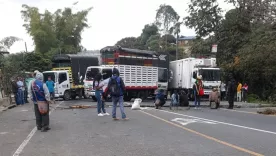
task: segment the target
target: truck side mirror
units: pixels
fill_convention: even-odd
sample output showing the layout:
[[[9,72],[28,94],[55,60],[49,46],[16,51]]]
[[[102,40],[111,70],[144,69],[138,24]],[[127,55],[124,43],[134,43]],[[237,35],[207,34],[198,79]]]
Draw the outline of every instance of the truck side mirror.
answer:
[[[173,78],[173,72],[174,71],[170,70],[170,78],[168,79],[172,80]]]
[[[193,72],[193,78],[196,79],[197,77],[197,73],[195,72]]]

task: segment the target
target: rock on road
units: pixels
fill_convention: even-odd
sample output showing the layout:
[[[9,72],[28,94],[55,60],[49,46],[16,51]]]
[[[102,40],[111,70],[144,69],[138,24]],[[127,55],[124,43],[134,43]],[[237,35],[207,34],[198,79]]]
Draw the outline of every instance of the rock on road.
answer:
[[[260,155],[272,156],[276,155],[276,116],[267,116],[239,111],[231,111],[223,109],[215,110],[204,108],[198,110],[182,108],[176,111],[171,111],[167,108],[162,108],[162,110],[156,110],[151,108],[140,111],[129,110],[131,108],[125,107],[126,113],[130,120],[128,121],[113,121],[110,116],[98,117],[95,108],[79,109],[62,109],[62,107],[79,104],[80,105],[96,105],[96,103],[86,100],[72,100],[74,101],[55,102],[60,104],[51,114],[50,119],[50,125],[52,129],[46,133],[33,130],[35,126],[35,121],[32,104],[14,108],[10,110],[0,113],[0,156],[11,156],[15,155],[26,156],[131,156],[181,156],[185,155],[200,156],[218,156],[227,155],[240,156],[249,155],[262,156]],[[119,108],[117,110],[117,117],[121,117]],[[106,109],[111,115],[111,107]],[[52,109],[59,104],[51,105]]]

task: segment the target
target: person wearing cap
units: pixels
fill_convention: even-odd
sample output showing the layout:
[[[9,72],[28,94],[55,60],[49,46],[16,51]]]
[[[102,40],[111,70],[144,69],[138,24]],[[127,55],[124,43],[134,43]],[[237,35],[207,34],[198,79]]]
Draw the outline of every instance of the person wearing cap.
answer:
[[[45,83],[43,83],[43,74],[39,72],[36,72],[35,80],[32,81],[29,86],[28,91],[30,93],[30,97],[31,99],[34,103],[34,110],[35,112],[37,129],[42,131],[43,132],[48,132],[46,131],[50,130],[49,125],[49,111],[50,95],[49,91]],[[41,114],[38,107],[37,101],[47,101],[48,112],[45,114]]]
[[[203,88],[202,78],[201,74],[200,76],[198,76],[195,82],[193,87],[194,93],[195,103],[194,101],[195,107],[195,109],[198,109],[200,107],[200,103],[201,97],[200,93],[199,93],[202,88]]]
[[[216,106],[215,108],[217,109],[219,107],[220,103],[219,93],[217,89],[218,88],[213,88],[212,92],[209,94],[209,97],[210,107],[212,107],[211,103],[212,105],[212,102],[215,102]]]
[[[128,118],[126,118],[126,115],[124,110],[124,106],[123,101],[124,103],[123,97],[125,89],[125,85],[122,79],[119,75],[119,70],[117,68],[113,68],[112,73],[113,76],[109,79],[108,85],[105,92],[106,95],[105,96],[109,93],[111,94],[113,106],[112,111],[112,116],[113,120],[118,120],[118,118],[116,116],[116,112],[117,104],[119,103],[120,108],[123,121],[124,120],[128,120]]]

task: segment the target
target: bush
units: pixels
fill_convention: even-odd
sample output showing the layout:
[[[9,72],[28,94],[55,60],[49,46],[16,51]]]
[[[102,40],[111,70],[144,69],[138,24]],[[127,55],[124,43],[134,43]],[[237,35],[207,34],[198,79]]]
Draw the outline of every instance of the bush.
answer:
[[[249,103],[253,103],[260,102],[261,101],[258,95],[254,94],[249,94],[247,98],[249,99],[247,99]]]

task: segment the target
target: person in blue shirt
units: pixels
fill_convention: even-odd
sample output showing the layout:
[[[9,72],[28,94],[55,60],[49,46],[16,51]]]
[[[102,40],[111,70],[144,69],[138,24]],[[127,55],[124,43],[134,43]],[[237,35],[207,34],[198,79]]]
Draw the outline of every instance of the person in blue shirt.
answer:
[[[53,100],[55,96],[54,91],[54,84],[55,86],[54,81],[53,82],[50,76],[48,77],[48,81],[46,81],[46,85],[48,89],[50,94],[51,100]]]

